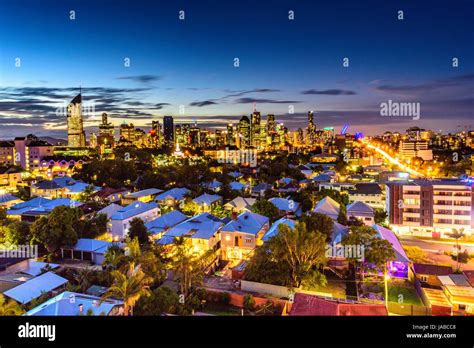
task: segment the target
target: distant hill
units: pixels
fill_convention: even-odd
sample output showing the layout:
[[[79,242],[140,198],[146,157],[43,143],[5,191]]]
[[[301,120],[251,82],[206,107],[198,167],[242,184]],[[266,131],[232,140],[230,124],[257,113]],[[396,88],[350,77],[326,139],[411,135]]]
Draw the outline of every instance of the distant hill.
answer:
[[[46,141],[53,145],[58,146],[63,146],[67,145],[67,140],[63,139],[55,138],[46,136],[44,137],[39,137],[40,140]]]

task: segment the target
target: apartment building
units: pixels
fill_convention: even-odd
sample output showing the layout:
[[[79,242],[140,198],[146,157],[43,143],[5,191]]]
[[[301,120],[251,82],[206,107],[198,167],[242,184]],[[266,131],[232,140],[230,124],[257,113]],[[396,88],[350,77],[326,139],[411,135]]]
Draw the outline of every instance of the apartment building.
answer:
[[[463,229],[466,235],[472,235],[474,224],[472,217],[474,196],[471,184],[465,181],[445,179],[435,180],[415,180],[411,182],[392,182],[386,184],[386,205],[389,221],[395,231],[399,233],[433,237],[434,238],[450,238],[446,233],[451,233],[453,229]]]
[[[433,154],[431,149],[429,149],[429,145],[428,141],[424,140],[405,140],[400,142],[399,148],[399,152],[400,158],[406,160],[410,160],[416,157],[419,157],[426,161],[429,161],[433,159]]]

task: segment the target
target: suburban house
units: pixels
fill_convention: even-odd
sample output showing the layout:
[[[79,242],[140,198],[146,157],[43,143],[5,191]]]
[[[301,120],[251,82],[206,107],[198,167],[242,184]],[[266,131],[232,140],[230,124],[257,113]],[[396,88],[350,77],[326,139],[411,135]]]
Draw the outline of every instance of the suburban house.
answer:
[[[110,203],[120,203],[123,196],[126,195],[130,194],[130,190],[125,188],[117,188],[105,187],[91,195],[92,198],[96,201],[104,201]]]
[[[349,201],[350,203],[358,201],[363,202],[375,209],[385,209],[385,198],[383,194],[382,190],[379,184],[375,183],[357,183],[354,190],[349,190]]]
[[[365,203],[363,202],[357,201],[347,205],[346,211],[347,219],[354,219],[362,221],[366,226],[370,226],[374,225],[375,221],[374,216],[374,209]]]
[[[200,206],[202,212],[208,212],[215,208],[216,207],[222,205],[223,201],[223,197],[218,195],[213,195],[205,193],[193,199],[193,202]]]
[[[64,196],[65,189],[66,188],[60,185],[53,180],[46,180],[38,183],[32,184],[30,188],[31,190],[31,196],[42,197],[52,199]]]
[[[269,184],[265,183],[260,183],[252,188],[251,193],[251,197],[256,198],[261,198],[265,197],[265,191],[274,189],[273,188],[273,186]]]
[[[73,184],[71,184],[65,187],[65,190],[63,196],[66,197],[73,199],[79,199],[81,196],[86,190],[91,185],[83,182],[76,182]],[[92,186],[92,193],[98,192],[101,188],[99,187]]]
[[[400,242],[395,234],[390,230],[386,228],[379,225],[374,225],[373,227],[378,233],[379,237],[388,241],[389,241],[392,246],[395,253],[395,260],[388,262],[388,271],[391,276],[397,278],[409,278],[409,267],[411,262],[408,258]]]
[[[115,203],[112,203],[97,212],[97,214],[103,214],[107,216],[107,233],[111,233],[112,232],[112,228],[111,217],[116,213],[123,208],[123,207]]]
[[[80,238],[77,242],[73,247],[65,247],[61,248],[61,257],[64,259],[70,259],[75,260],[88,261],[96,265],[101,265],[104,261],[105,254],[108,248],[114,244],[111,242],[100,240],[85,238]]]
[[[59,198],[51,200],[46,198],[41,197],[37,197],[28,201],[17,204],[11,207],[7,212],[7,216],[10,218],[14,218],[23,221],[29,222],[33,222],[39,217],[48,215],[55,208],[59,206],[80,207],[84,203],[73,200],[69,198]]]
[[[114,316],[123,314],[123,302],[119,300],[111,299],[102,300],[101,297],[93,296],[69,291],[65,291],[50,299],[27,312],[24,316],[68,316],[91,315],[98,316],[96,315]]]
[[[300,205],[299,203],[292,200],[290,200],[286,198],[275,197],[267,200],[277,207],[276,208],[280,211],[279,212],[280,216],[301,216],[301,212]]]
[[[169,229],[182,222],[188,219],[186,215],[182,213],[178,210],[174,210],[170,212],[165,214],[164,214],[157,218],[146,223],[145,225],[152,236],[153,239],[158,239],[162,237],[164,233],[168,231]]]
[[[340,204],[335,201],[335,200],[328,196],[326,196],[318,202],[313,210],[314,213],[318,213],[329,216],[332,220],[337,220],[339,214],[340,208]]]
[[[234,212],[240,213],[244,211],[251,211],[251,209],[252,205],[256,202],[256,198],[246,198],[239,196],[223,205],[224,209]]]
[[[156,195],[163,192],[163,190],[158,189],[154,188],[151,188],[147,189],[131,193],[122,196],[121,203],[123,205],[128,205],[132,203],[137,201],[147,203],[153,201]]]
[[[157,195],[154,200],[158,203],[159,206],[175,207],[179,205],[191,191],[189,189],[185,188],[173,188],[169,190],[168,190]]]
[[[227,260],[236,260],[248,259],[251,255],[256,246],[263,244],[261,239],[269,229],[269,218],[252,212],[247,211],[242,213],[234,219],[227,223],[221,230],[221,247],[222,251],[221,258]]]
[[[223,183],[215,179],[213,181],[205,183],[204,182],[201,186],[207,189],[217,193],[218,192],[222,189],[223,185]]]
[[[432,286],[435,287],[439,287],[442,285],[440,280],[439,280],[438,276],[445,276],[453,273],[453,270],[451,266],[438,265],[434,264],[430,264],[414,263],[412,267],[412,272],[411,270],[410,278],[415,277],[420,281],[422,285]]]
[[[64,286],[69,280],[59,276],[52,272],[48,272],[43,274],[29,280],[19,285],[4,292],[3,294],[8,297],[22,304],[26,304],[45,293],[53,292]]]
[[[224,222],[219,218],[207,212],[205,212],[188,219],[178,224],[171,228],[158,240],[158,244],[167,245],[173,244],[176,237],[183,237],[189,240],[191,244],[193,253],[202,253],[212,249],[218,252],[220,248],[220,229],[224,226]]]
[[[229,172],[228,175],[237,180],[238,179],[242,178],[243,176],[243,174],[239,172]]]
[[[158,207],[154,204],[150,203],[145,203],[141,201],[137,201],[132,203],[125,207],[123,207],[111,216],[111,222],[112,226],[111,233],[114,240],[120,240],[124,239],[127,235],[129,230],[131,220],[138,218],[142,219],[145,223],[154,219],[158,216],[159,211]]]
[[[0,193],[0,207],[8,209],[14,205],[18,204],[23,202],[24,201],[8,193],[4,192],[5,193]]]
[[[244,184],[241,183],[237,181],[232,181],[234,182],[229,183],[229,187],[231,190],[240,191],[245,191],[248,187],[248,185]]]
[[[279,226],[283,224],[288,226],[293,229],[295,226],[295,221],[286,217],[283,217],[276,221],[275,221],[269,229],[262,238],[262,241],[265,242],[269,240],[269,239],[277,234],[279,230]]]

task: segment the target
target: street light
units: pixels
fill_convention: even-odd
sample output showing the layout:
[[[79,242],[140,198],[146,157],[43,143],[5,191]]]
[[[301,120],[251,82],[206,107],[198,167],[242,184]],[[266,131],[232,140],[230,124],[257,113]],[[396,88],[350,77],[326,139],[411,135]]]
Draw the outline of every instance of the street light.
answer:
[[[385,268],[384,277],[385,295],[385,303],[387,311],[387,312],[389,311],[388,306],[388,280],[390,279],[390,275],[387,272],[387,265]]]

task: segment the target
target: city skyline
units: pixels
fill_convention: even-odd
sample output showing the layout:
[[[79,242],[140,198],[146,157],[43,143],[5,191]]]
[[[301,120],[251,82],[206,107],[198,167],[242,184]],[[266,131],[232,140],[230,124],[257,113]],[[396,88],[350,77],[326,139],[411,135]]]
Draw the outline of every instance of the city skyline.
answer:
[[[108,112],[110,121],[116,125],[126,122],[147,129],[153,120],[161,120],[165,116],[173,116],[175,124],[196,122],[203,127],[222,128],[229,122],[236,124],[243,115],[251,115],[255,102],[264,120],[267,114],[274,114],[277,122],[283,122],[289,129],[306,128],[308,110],[314,110],[317,127],[350,125],[350,132],[363,131],[370,135],[388,130],[402,131],[413,126],[448,132],[458,131],[472,119],[474,73],[468,28],[470,3],[459,0],[449,13],[436,1],[429,6],[402,1],[396,4],[379,6],[373,0],[357,5],[342,0],[340,6],[278,1],[269,6],[245,1],[233,5],[185,1],[179,4],[151,4],[139,0],[132,9],[123,2],[102,1],[98,3],[46,1],[39,4],[29,0],[2,4],[0,15],[0,36],[4,37],[0,52],[0,139],[29,134],[66,138],[66,117],[55,113],[55,109],[74,98],[81,85],[84,102],[95,103],[95,115],[85,115],[84,125],[88,134],[99,124],[102,112]],[[389,100],[421,103],[420,120],[381,117],[380,104]],[[404,20],[397,19],[398,10],[403,10]],[[349,58],[349,67],[343,67],[343,58]],[[454,57],[460,61],[457,67],[451,66]],[[123,66],[125,58],[129,58],[130,67]],[[75,20],[70,19],[70,10],[75,11]],[[289,11],[294,11],[294,20],[289,20]],[[239,66],[235,67],[235,58],[239,58]],[[15,66],[19,57],[20,66]]]

